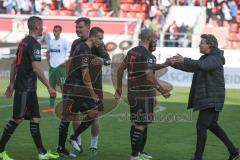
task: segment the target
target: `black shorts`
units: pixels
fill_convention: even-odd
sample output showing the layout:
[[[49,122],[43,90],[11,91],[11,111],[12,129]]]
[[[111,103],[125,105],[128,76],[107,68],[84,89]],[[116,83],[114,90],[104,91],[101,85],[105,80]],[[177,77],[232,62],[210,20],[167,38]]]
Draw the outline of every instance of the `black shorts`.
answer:
[[[63,114],[74,113],[80,113],[78,112],[84,113],[90,110],[96,110],[98,109],[97,104],[92,98],[86,97],[74,96],[65,94],[64,96],[63,94]]]
[[[136,102],[134,106],[130,106],[130,116],[131,122],[132,122],[138,125],[144,125],[152,122],[154,118],[153,112],[154,108],[154,97],[139,97],[141,98],[136,98],[135,101]]]
[[[13,118],[16,119],[24,118],[24,119],[28,120],[32,118],[40,118],[40,116],[38,100],[36,91],[29,92],[23,91],[15,91],[14,95],[13,112]]]

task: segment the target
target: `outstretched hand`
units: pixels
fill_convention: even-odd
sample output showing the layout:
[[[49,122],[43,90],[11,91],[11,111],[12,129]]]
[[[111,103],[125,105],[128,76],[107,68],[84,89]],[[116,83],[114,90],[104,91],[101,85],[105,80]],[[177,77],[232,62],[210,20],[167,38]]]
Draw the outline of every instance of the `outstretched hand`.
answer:
[[[174,56],[166,59],[165,63],[169,65],[174,65],[176,63],[183,63],[184,61],[184,57],[182,55],[178,54]]]
[[[9,84],[9,85],[6,90],[5,92],[5,96],[8,97],[12,97],[12,95],[14,91],[14,85],[13,84]]]
[[[175,56],[173,56],[173,61],[176,63],[183,63],[184,61],[184,57],[182,55],[178,54]]]

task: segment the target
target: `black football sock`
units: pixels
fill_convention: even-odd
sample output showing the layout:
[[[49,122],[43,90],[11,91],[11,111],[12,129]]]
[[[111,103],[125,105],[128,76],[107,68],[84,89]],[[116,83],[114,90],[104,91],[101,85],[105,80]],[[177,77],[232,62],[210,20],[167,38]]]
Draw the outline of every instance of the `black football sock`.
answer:
[[[80,125],[75,131],[75,133],[71,136],[71,140],[72,139],[76,140],[78,136],[82,133],[90,126],[91,126],[91,125],[94,121],[95,120],[89,117],[87,115],[83,120]]]
[[[30,123],[30,131],[35,144],[37,148],[39,153],[42,154],[46,154],[47,151],[46,150],[43,146],[41,136],[39,125],[39,123],[31,122]]]
[[[143,141],[143,131],[135,128],[133,125],[131,128],[130,135],[131,139],[132,155],[133,156],[135,157],[138,156],[139,153],[141,148],[141,145]]]
[[[1,138],[0,141],[0,153],[4,151],[5,149],[5,147],[7,143],[11,137],[11,136],[14,132],[18,125],[15,121],[11,120],[6,124],[6,125]]]
[[[62,148],[65,148],[65,145],[68,133],[68,130],[70,122],[66,122],[62,120],[60,123],[59,130],[59,137],[58,146]]]
[[[144,130],[143,135],[143,139],[142,144],[140,149],[140,153],[141,153],[145,150],[144,149],[147,139],[147,135],[148,129],[147,126]]]

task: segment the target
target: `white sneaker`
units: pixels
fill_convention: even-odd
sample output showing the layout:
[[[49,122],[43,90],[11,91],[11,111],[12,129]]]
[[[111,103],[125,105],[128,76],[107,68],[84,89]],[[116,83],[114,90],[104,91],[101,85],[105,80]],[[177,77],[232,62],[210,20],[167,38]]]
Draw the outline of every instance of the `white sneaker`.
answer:
[[[142,160],[141,157],[138,156],[136,157],[131,156],[131,159],[129,160]]]
[[[38,156],[39,160],[44,160],[55,159],[59,158],[59,155],[57,153],[53,153],[50,151],[49,151],[45,154],[39,154]]]
[[[81,151],[81,150],[77,142],[77,140],[71,139],[70,137],[69,142],[72,146],[73,148],[79,152]]]
[[[152,159],[153,157],[147,153],[146,152],[142,152],[141,154],[140,152],[140,156],[147,159]]]

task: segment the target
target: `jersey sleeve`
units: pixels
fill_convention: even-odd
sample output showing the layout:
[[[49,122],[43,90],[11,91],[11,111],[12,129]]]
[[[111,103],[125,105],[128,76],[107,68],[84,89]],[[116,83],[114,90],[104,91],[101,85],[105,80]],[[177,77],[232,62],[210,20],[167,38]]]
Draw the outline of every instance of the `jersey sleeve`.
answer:
[[[111,64],[111,60],[106,48],[104,43],[102,43],[99,47],[95,48],[93,48],[93,54],[99,57],[103,58],[104,62],[104,65],[110,65]]]
[[[30,57],[31,61],[41,61],[41,48],[40,44],[36,44],[38,43],[32,45],[34,46],[30,47],[29,46]]]
[[[71,46],[70,51],[70,55],[71,57],[74,56],[77,45],[77,40],[74,40]]]

